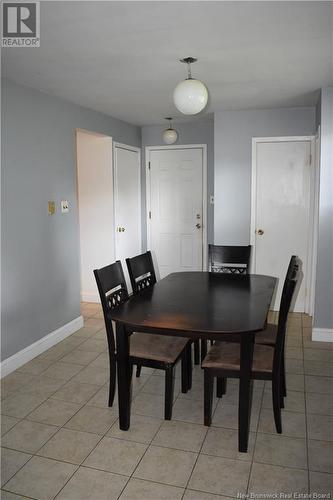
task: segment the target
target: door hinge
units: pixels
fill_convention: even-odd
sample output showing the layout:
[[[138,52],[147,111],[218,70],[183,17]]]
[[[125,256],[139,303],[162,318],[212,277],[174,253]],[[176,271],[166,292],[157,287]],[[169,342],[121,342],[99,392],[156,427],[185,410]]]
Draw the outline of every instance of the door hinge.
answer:
[[[151,219],[151,211],[149,211],[149,219]]]
[[[149,160],[148,165],[149,170],[151,170],[151,163]]]

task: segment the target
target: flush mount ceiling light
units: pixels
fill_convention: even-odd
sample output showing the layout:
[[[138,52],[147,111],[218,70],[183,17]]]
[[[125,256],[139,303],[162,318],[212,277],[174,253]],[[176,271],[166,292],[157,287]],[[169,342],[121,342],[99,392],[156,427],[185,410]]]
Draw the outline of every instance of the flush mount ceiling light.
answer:
[[[170,117],[164,118],[169,121],[169,127],[163,131],[163,140],[165,143],[170,145],[171,144],[175,143],[177,141],[178,135],[177,131],[172,127],[172,121],[171,123],[172,118]]]
[[[188,57],[180,60],[180,62],[188,64],[188,75],[187,79],[179,83],[176,87],[173,94],[174,103],[177,109],[184,114],[189,115],[193,115],[198,113],[206,107],[208,99],[208,91],[205,85],[199,80],[192,78],[191,71],[191,64],[197,61],[197,59],[192,57]]]

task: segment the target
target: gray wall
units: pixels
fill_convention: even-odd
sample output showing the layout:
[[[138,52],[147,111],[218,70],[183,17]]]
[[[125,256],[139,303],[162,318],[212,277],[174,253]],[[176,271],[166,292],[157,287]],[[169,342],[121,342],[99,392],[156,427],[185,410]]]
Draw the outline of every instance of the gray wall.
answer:
[[[110,135],[115,140],[135,146],[141,146],[141,133],[140,128],[53,97],[4,80],[2,86],[2,232],[2,360],[6,358],[67,323],[80,315],[80,286],[78,216],[76,198],[76,177],[74,132],[77,127]],[[61,199],[69,200],[71,209],[68,215],[60,216],[59,205]],[[55,200],[57,205],[57,215],[47,216],[47,200]]]
[[[214,240],[215,244],[244,245],[249,244],[250,238],[251,175],[252,143],[252,137],[306,135],[311,135],[315,133],[315,108],[288,108],[284,109],[249,110],[241,111],[222,111],[215,113],[214,139],[215,147],[215,189]]]
[[[316,285],[315,306],[314,325],[318,328],[324,328],[333,329],[333,309],[332,305],[333,291],[333,87],[322,89],[320,106],[321,136],[320,186],[319,207],[319,224]]]
[[[208,242],[212,244],[214,237],[214,206],[209,203],[209,197],[214,194],[214,124],[213,119],[204,119],[187,123],[174,123],[173,125],[178,133],[178,139],[175,144],[179,145],[194,144],[207,144],[207,188],[208,192],[207,221],[207,226]],[[146,248],[146,211],[145,188],[145,147],[149,146],[164,145],[162,138],[163,131],[167,126],[144,126],[142,129],[142,147],[143,157],[142,166],[143,202],[142,208],[143,218],[143,248]]]

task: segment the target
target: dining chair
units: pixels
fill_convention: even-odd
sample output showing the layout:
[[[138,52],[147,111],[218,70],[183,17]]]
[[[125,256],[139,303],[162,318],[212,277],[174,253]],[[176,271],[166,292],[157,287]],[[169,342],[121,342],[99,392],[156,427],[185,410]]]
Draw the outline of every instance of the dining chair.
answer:
[[[190,366],[190,340],[182,338],[142,333],[131,333],[130,338],[130,356],[131,370],[134,365],[145,366],[165,371],[165,406],[164,415],[166,420],[170,420],[172,415],[174,387],[174,373],[177,362],[181,359],[181,368],[182,372],[181,385],[182,392],[186,393],[191,379]],[[109,315],[111,311],[125,303],[129,298],[124,274],[120,261],[116,262],[103,268],[94,270],[95,277],[101,301],[105,323],[108,344],[110,367],[109,406],[113,404],[115,392],[116,372],[116,366],[117,356],[112,322]]]
[[[278,433],[282,433],[281,412],[281,371],[287,320],[289,311],[299,277],[299,264],[296,260],[293,265],[288,278],[286,282],[285,291],[281,298],[280,308],[277,329],[276,341],[274,345],[255,344],[254,348],[251,378],[253,379],[268,380],[272,381],[273,410],[276,429]],[[213,392],[213,386],[214,378],[225,380],[228,378],[240,378],[240,343],[224,342],[219,341],[214,344],[203,361],[202,366],[204,370],[204,422],[206,426],[211,426],[211,419]]]
[[[264,345],[273,346],[276,344],[277,335],[278,327],[276,324],[267,323],[265,329],[261,331],[256,333],[255,339],[255,343]],[[301,265],[300,259],[295,255],[293,255],[290,260],[287,270],[283,286],[282,292],[282,296],[286,294],[287,290],[288,282],[292,275],[294,268],[296,264]],[[284,345],[281,363],[281,390],[284,398],[287,396],[286,383],[285,364]],[[284,407],[284,404],[281,405]]]
[[[209,270],[212,272],[239,274],[247,274],[249,270],[251,253],[251,245],[245,246],[225,246],[209,244]]]
[[[225,246],[209,244],[208,253],[209,266],[208,268],[210,272],[219,273],[242,274],[247,274],[249,270],[251,253],[251,245],[245,246]],[[207,353],[207,340],[201,340],[201,360],[202,362]],[[237,334],[234,341],[238,341]],[[220,386],[218,383],[218,389]]]
[[[276,341],[278,327],[276,324],[266,323],[265,329],[256,333],[255,339],[255,343],[264,345],[273,346],[275,345]],[[293,255],[290,259],[285,278],[281,298],[285,295],[287,291],[288,280],[289,280],[296,264],[300,267],[302,263],[297,255]],[[281,392],[283,396],[281,399],[281,407],[284,408],[284,400],[283,398],[287,396],[286,385],[285,363],[284,346],[283,347],[283,351],[281,363]],[[217,379],[217,397],[221,397],[226,391],[226,380]],[[239,334],[234,334],[230,335],[221,335],[221,341],[234,342],[239,343],[241,339]]]
[[[148,251],[144,253],[131,258],[127,258],[126,262],[133,292],[134,293],[139,293],[143,290],[152,286],[156,283],[156,275],[155,271],[151,252]],[[199,340],[193,341],[194,347],[194,363],[198,365],[200,364],[200,359]],[[140,374],[140,368],[141,367],[137,366],[137,376],[141,375]]]

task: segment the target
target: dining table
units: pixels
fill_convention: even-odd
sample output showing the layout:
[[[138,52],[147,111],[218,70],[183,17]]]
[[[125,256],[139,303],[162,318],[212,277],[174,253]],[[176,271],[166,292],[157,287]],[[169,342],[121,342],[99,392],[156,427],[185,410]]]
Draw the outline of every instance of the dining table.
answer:
[[[239,334],[240,342],[240,367],[238,421],[238,444],[240,452],[247,452],[249,435],[252,395],[252,386],[251,371],[255,338],[255,334],[265,328],[268,313],[277,282],[276,277],[252,274],[247,275],[195,271],[197,272],[178,272],[170,274],[159,281],[153,286],[142,291],[138,294],[131,296],[127,302],[110,312],[110,317],[116,324],[117,373],[118,385],[119,425],[121,430],[127,431],[130,426],[131,386],[132,372],[129,353],[130,335],[135,332],[186,337],[194,340],[203,339],[218,341],[222,336]]]

